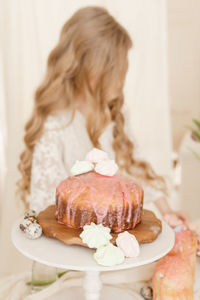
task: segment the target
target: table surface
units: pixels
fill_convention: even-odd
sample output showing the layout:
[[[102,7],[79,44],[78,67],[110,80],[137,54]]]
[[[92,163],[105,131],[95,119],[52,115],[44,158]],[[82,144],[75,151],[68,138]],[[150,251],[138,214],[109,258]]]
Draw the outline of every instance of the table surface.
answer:
[[[164,222],[162,222],[162,232],[154,242],[140,245],[140,255],[136,258],[126,258],[123,264],[118,265],[111,267],[105,267],[97,264],[93,257],[95,250],[78,246],[73,246],[64,244],[58,240],[45,237],[43,234],[39,239],[33,240],[27,239],[24,233],[18,228],[21,220],[20,218],[13,226],[11,236],[13,244],[22,254],[31,259],[46,265],[60,268],[83,271],[106,271],[127,269],[147,264],[153,262],[167,254],[172,248],[174,244],[174,238],[175,240],[174,231]]]

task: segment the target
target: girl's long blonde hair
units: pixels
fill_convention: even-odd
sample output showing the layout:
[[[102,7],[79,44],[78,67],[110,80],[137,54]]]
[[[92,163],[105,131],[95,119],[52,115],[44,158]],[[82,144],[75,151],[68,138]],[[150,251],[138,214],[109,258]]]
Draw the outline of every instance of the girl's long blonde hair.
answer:
[[[63,26],[57,46],[53,49],[48,58],[47,71],[43,81],[36,91],[35,96],[35,103],[32,115],[25,127],[25,134],[24,141],[26,147],[20,157],[19,169],[22,175],[21,179],[18,183],[18,189],[24,203],[27,207],[26,195],[30,193],[30,187],[32,160],[33,153],[35,145],[42,135],[44,123],[49,114],[53,114],[60,110],[66,109],[77,110],[79,96],[82,95],[82,99],[87,99],[88,115],[86,119],[86,125],[87,131],[92,143],[96,147],[101,148],[99,138],[108,124],[112,121],[114,122],[113,137],[112,145],[115,153],[115,158],[121,170],[125,170],[129,174],[134,174],[138,169],[138,176],[153,183],[160,182],[161,189],[165,190],[165,184],[163,178],[156,175],[150,165],[144,161],[139,161],[134,159],[134,145],[129,139],[124,130],[124,125],[125,121],[121,110],[124,102],[123,92],[122,92],[128,65],[127,58],[128,51],[132,45],[131,38],[125,29],[109,14],[107,10],[101,7],[85,7],[77,11]]]

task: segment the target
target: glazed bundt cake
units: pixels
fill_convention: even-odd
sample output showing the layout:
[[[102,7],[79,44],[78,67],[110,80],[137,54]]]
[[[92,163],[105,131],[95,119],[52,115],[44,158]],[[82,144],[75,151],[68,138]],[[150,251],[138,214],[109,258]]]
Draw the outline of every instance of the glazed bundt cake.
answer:
[[[58,223],[67,225],[69,227],[77,229],[83,228],[83,226],[92,222],[96,224],[102,224],[112,230],[112,232],[121,232],[125,230],[132,229],[141,221],[141,217],[143,206],[143,191],[141,187],[130,179],[121,175],[117,174],[113,176],[105,176],[92,171],[80,175],[67,177],[68,178],[60,183],[56,191],[56,216]]]

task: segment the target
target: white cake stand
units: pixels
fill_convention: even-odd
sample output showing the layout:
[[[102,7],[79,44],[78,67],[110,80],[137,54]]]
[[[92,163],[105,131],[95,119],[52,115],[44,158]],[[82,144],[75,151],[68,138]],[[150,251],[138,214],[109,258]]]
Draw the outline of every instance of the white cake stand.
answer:
[[[81,289],[69,289],[69,296],[67,293],[65,299],[77,299],[96,300],[100,299],[104,300],[111,299],[122,299],[126,300],[133,299],[126,292],[114,287],[112,289],[108,287],[101,292],[102,284],[99,276],[101,271],[115,271],[125,269],[132,268],[151,263],[167,254],[172,248],[174,244],[174,231],[164,222],[162,222],[162,232],[154,242],[146,244],[142,244],[140,255],[136,258],[127,258],[123,264],[111,267],[106,267],[98,265],[93,258],[94,250],[78,246],[72,246],[66,245],[56,239],[48,238],[43,235],[41,238],[34,240],[27,239],[24,234],[19,228],[20,220],[18,220],[12,228],[12,241],[14,245],[22,254],[31,259],[49,266],[72,270],[85,271],[85,275],[83,285],[84,293]],[[83,295],[85,293],[85,299]]]

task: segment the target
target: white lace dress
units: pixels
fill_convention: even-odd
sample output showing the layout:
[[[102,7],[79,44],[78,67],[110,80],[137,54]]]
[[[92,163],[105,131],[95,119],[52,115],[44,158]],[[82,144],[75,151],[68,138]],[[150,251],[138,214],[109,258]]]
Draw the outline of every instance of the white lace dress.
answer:
[[[34,150],[33,156],[31,178],[31,182],[30,207],[38,212],[51,204],[55,204],[55,196],[56,186],[65,178],[70,175],[70,169],[76,160],[83,160],[87,154],[93,147],[86,130],[84,117],[78,110],[72,122],[68,125],[71,119],[71,111],[65,111],[56,115],[49,115],[45,123],[43,135],[37,143]],[[112,141],[112,130],[113,124],[110,123],[100,138],[100,142],[102,146],[102,149],[108,153],[110,157],[114,159],[114,153],[111,145]],[[154,201],[163,196],[163,193],[153,188],[146,183],[143,182],[139,182],[142,186],[144,190],[144,202],[147,203]],[[139,180],[136,177],[135,180]]]

